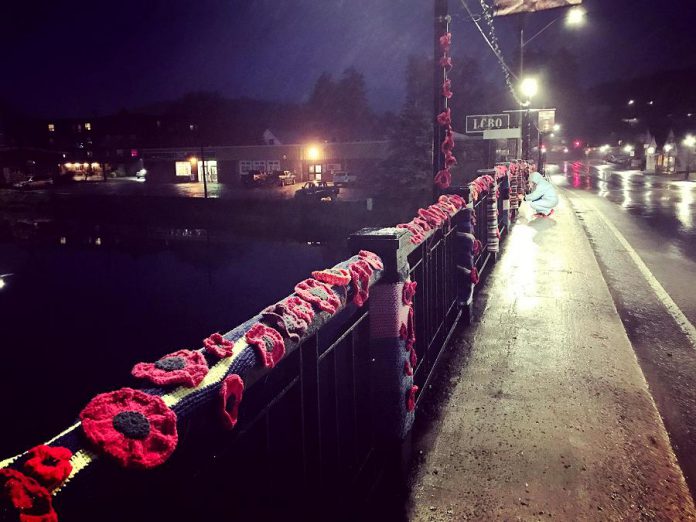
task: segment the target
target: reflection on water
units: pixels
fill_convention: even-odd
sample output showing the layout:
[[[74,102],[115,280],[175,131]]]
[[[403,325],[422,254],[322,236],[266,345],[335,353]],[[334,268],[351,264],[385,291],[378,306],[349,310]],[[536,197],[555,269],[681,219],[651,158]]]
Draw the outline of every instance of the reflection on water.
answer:
[[[346,257],[345,245],[241,239],[233,230],[96,225],[28,219],[0,222],[0,279],[4,285],[0,292],[0,346],[4,347],[0,392],[5,422],[15,426],[2,437],[0,455],[5,456],[47,438],[69,423],[94,393],[127,385],[130,369],[137,361],[150,360],[177,349],[199,347],[203,338],[215,331],[225,331],[246,320],[265,306],[291,293],[295,283],[307,277],[312,269],[330,266]]]

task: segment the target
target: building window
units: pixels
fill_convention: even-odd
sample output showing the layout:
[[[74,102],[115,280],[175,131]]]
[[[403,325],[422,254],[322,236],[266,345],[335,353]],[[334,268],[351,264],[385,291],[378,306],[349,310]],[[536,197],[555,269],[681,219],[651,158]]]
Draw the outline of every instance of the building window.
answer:
[[[90,122],[86,122],[84,125],[85,130],[87,131],[91,131],[92,129],[91,124]]]
[[[248,160],[240,160],[239,164],[239,168],[240,174],[245,174],[252,170],[252,162]]]
[[[267,167],[269,172],[282,170],[281,169],[280,160],[273,160],[267,162]]]
[[[49,123],[48,126],[48,131],[52,133],[55,132],[55,124],[51,123]]]
[[[309,165],[309,172],[313,174],[315,173],[317,174],[321,174],[322,172],[322,166],[321,164],[318,164],[314,165]]]
[[[178,177],[187,177],[190,179],[192,174],[191,165],[190,161],[178,161],[175,163],[176,175]]]
[[[266,171],[266,161],[262,160],[256,160],[252,162],[253,168],[253,170]]]
[[[138,150],[136,149],[131,149],[130,152],[131,157],[133,158],[137,158],[138,156]]]
[[[206,178],[206,181],[212,183],[218,183],[217,160],[203,160],[199,162],[199,171],[202,171]],[[199,181],[203,183],[203,178],[199,173]]]

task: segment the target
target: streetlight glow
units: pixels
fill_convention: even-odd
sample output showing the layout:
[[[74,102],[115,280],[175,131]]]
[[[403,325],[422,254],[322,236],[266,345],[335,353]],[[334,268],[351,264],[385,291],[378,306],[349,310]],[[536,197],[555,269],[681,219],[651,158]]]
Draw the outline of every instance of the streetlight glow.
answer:
[[[683,144],[688,147],[691,148],[695,146],[696,146],[696,139],[693,135],[689,134],[690,135],[687,135],[683,141]]]
[[[556,132],[560,131],[561,127],[561,125],[559,124],[554,124],[553,129],[554,132]]]
[[[668,152],[672,150],[673,146],[670,144],[665,144],[663,148],[664,152]]]
[[[631,99],[628,101],[628,105],[633,105],[635,102],[635,100]]]
[[[315,146],[311,146],[307,148],[306,152],[306,156],[308,160],[313,161],[319,160],[321,155],[321,151],[319,147]]]
[[[623,150],[625,153],[629,153],[633,151],[634,149],[635,148],[631,145],[626,145],[623,149]]]
[[[577,6],[570,9],[567,13],[565,22],[567,26],[575,27],[584,25],[586,18],[587,11],[582,7]]]
[[[538,81],[534,78],[525,78],[520,85],[520,90],[525,98],[530,99],[534,97],[538,92]]]

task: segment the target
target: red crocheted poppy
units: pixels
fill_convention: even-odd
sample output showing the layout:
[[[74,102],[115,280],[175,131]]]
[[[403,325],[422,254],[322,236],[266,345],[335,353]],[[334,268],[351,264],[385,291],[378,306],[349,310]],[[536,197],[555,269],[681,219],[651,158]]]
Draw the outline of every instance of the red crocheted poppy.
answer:
[[[408,230],[411,234],[410,242],[413,244],[418,244],[425,240],[425,230],[413,220],[413,221],[396,225],[396,228]]]
[[[232,356],[234,347],[234,343],[226,339],[220,333],[215,333],[203,340],[205,351],[221,359]]]
[[[44,445],[40,445],[33,448],[28,452],[29,458],[24,464],[24,470],[26,474],[34,478],[40,483],[49,489],[53,489],[64,481],[70,474],[72,470],[72,465],[70,461],[72,453],[69,449],[62,447],[53,447]]]
[[[406,403],[407,411],[411,412],[415,409],[416,401],[416,395],[419,388],[414,384],[407,395],[406,399]]]
[[[452,34],[449,32],[440,36],[439,41],[442,50],[445,52],[449,51],[451,45],[452,39]]]
[[[298,342],[308,329],[308,324],[306,320],[292,312],[288,304],[284,302],[280,302],[268,307],[260,313],[265,322],[280,332],[282,336]],[[312,306],[306,303],[305,304],[310,307]]]
[[[439,171],[434,178],[434,182],[440,189],[444,189],[448,188],[451,184],[452,177],[450,171],[446,168]]]
[[[445,154],[444,163],[446,169],[449,169],[454,166],[457,165],[457,161],[455,156],[449,151],[448,150]]]
[[[363,259],[361,259],[349,265],[349,271],[351,275],[351,285],[353,292],[353,303],[357,305],[355,306],[362,307],[369,297],[369,282],[372,272],[372,267]]]
[[[315,314],[311,304],[297,296],[291,296],[278,303],[285,306],[286,306],[289,311],[298,318],[302,320],[309,325],[313,322]]]
[[[424,219],[434,228],[440,227],[443,223],[444,219],[437,213],[433,212],[431,208],[423,209],[422,208],[418,210],[418,215]]]
[[[364,250],[360,250],[358,254],[360,258],[364,259],[374,270],[383,270],[384,266],[382,261],[380,257],[376,254],[370,251]]]
[[[0,516],[5,520],[4,514],[10,520],[16,520],[20,522],[58,522],[58,518],[52,506],[52,498],[49,491],[32,478],[12,469],[0,469]]]
[[[220,396],[222,400],[222,410],[223,422],[226,428],[231,429],[236,425],[238,418],[238,410],[242,399],[244,388],[244,383],[240,376],[236,374],[232,374],[225,378],[221,386],[220,392]]]
[[[407,331],[408,333],[406,341],[406,349],[412,349],[415,344],[416,340],[415,327],[415,313],[412,304],[409,308],[407,323]]]
[[[448,151],[452,151],[455,145],[454,139],[453,137],[453,133],[448,130],[443,141],[441,145],[441,151],[444,155]]]
[[[146,379],[158,386],[179,385],[190,387],[198,386],[208,372],[208,365],[202,353],[190,350],[180,350],[165,356],[153,363],[139,363],[134,366],[131,373],[134,377]]]
[[[451,89],[451,80],[448,79],[443,82],[442,89],[442,96],[448,99],[452,98],[453,94],[452,90]]]
[[[417,282],[406,281],[403,288],[402,293],[402,301],[404,305],[409,306],[413,303],[413,298],[415,295],[417,286]]]
[[[320,309],[332,315],[336,312],[341,303],[340,299],[332,290],[330,286],[315,279],[307,279],[297,284],[294,289],[296,294],[306,301],[316,306]]]
[[[176,415],[164,402],[160,397],[147,394],[141,391],[128,388],[98,395],[92,399],[80,414],[83,432],[92,444],[114,459],[123,467],[149,469],[164,463],[175,450],[178,438],[176,425],[177,421]]]
[[[409,357],[409,361],[412,368],[416,368],[418,359],[417,356],[415,349],[412,347],[410,350]]]
[[[474,241],[473,251],[474,255],[478,255],[481,251],[482,249],[482,244],[480,240],[476,239]]]
[[[327,269],[320,271],[313,271],[311,274],[314,279],[335,286],[345,286],[349,284],[351,277],[347,270],[343,269],[335,269]]]
[[[452,122],[451,117],[451,110],[452,109],[448,108],[447,109],[439,114],[438,113],[437,119],[437,123],[442,126],[447,126],[451,125]]]
[[[440,66],[444,68],[448,71],[452,69],[453,66],[452,59],[450,56],[445,55],[440,58],[439,62]]]
[[[245,336],[247,343],[255,348],[257,353],[261,359],[264,366],[272,369],[283,356],[285,352],[285,347],[283,339],[278,331],[261,323],[256,323],[246,332]]]
[[[410,361],[405,361],[404,364],[404,374],[407,376],[412,376],[413,374],[413,368],[409,362]]]
[[[415,217],[411,222],[418,226],[425,232],[432,230],[432,228],[427,222],[427,221],[420,217]]]
[[[472,267],[470,276],[471,278],[471,282],[475,285],[479,283],[479,276],[478,271],[476,267]]]
[[[454,195],[443,196],[446,197],[458,210],[466,205],[466,202],[463,197],[459,195],[453,194]]]

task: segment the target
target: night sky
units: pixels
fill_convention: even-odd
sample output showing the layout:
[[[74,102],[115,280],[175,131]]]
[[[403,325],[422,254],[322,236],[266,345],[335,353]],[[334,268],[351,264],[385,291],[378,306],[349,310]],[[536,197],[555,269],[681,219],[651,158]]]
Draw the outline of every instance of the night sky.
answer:
[[[352,65],[365,74],[371,105],[377,110],[398,109],[403,97],[403,73],[407,55],[432,53],[432,0],[199,0],[41,1],[35,2],[4,0],[0,8],[0,45],[4,72],[0,87],[0,98],[20,109],[41,116],[94,115],[170,99],[195,90],[213,90],[229,97],[247,96],[266,100],[305,101],[322,70],[337,74]],[[529,47],[564,45],[576,52],[581,68],[583,84],[587,86],[614,79],[696,64],[692,38],[696,15],[692,0],[585,0],[589,22],[583,29],[567,30],[560,21],[534,41]],[[453,55],[464,53],[478,57],[490,78],[502,84],[504,78],[491,53],[472,23],[466,22],[460,0],[449,0],[455,44]],[[511,61],[516,49],[517,16],[496,19],[496,27],[505,56]],[[531,35],[563,11],[551,11],[527,16],[527,35]],[[474,13],[479,0],[467,0]]]

